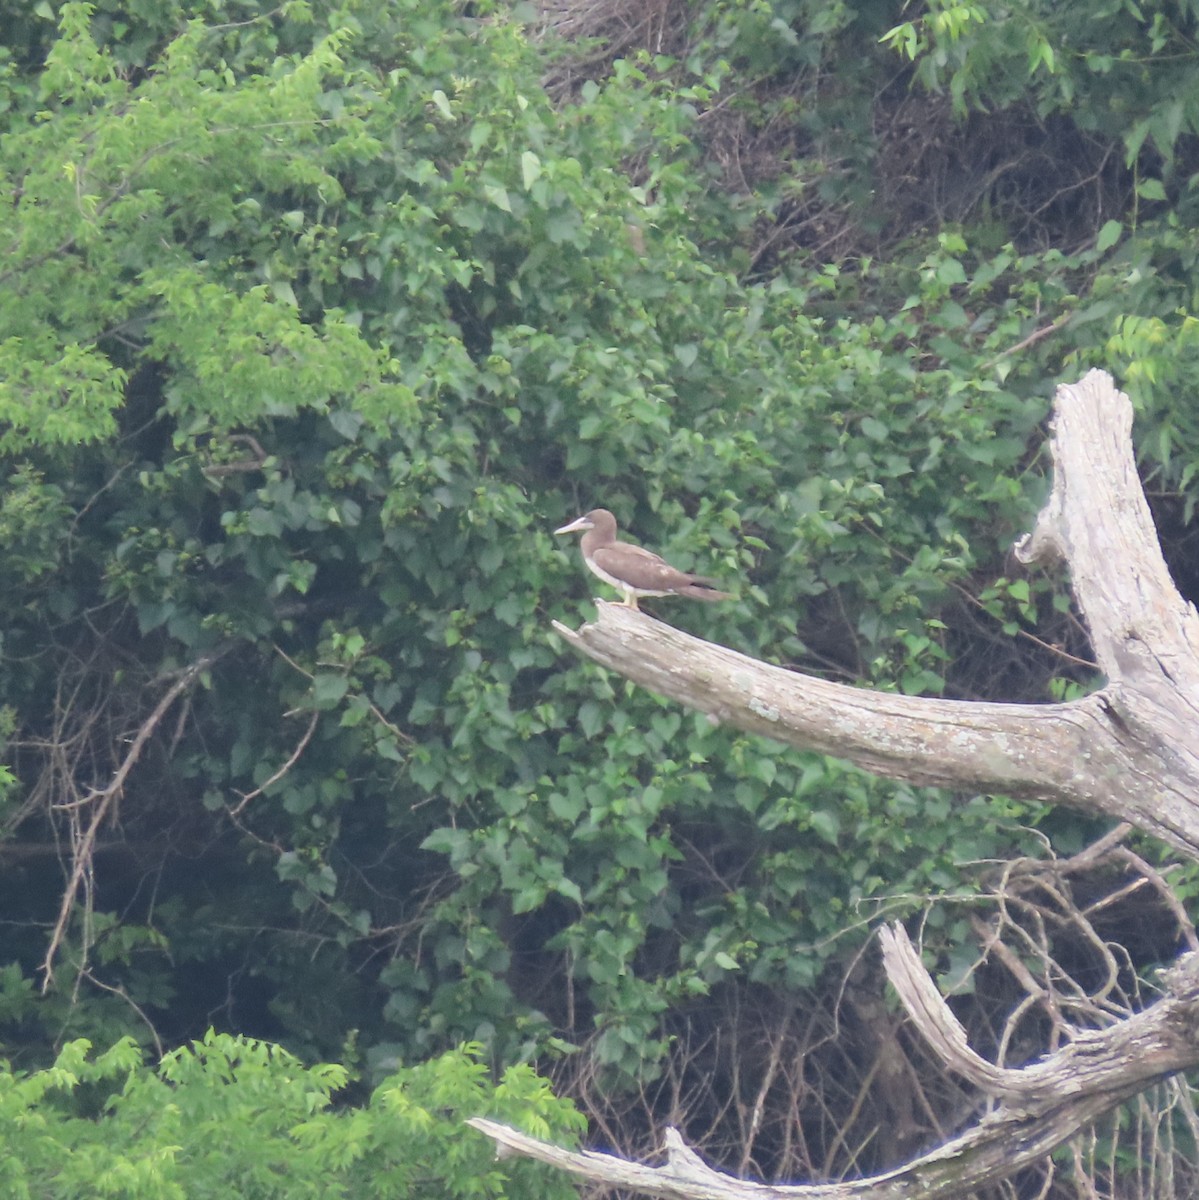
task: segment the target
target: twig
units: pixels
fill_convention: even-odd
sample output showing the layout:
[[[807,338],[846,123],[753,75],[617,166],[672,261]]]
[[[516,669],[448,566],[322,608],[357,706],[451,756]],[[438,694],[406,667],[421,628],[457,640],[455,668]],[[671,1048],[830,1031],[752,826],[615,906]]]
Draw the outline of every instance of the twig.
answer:
[[[258,787],[247,793],[242,793],[240,802],[229,811],[232,816],[239,816],[248,803],[262,794],[268,788],[288,773],[299,759],[310,742],[318,726],[320,713],[314,709],[307,728],[286,762]]]
[[[1060,316],[1051,323],[1036,330],[1014,345],[1000,352],[981,366],[979,371],[985,371],[990,369],[1006,358],[1028,348],[1054,333],[1066,325],[1073,314],[1066,313]]]
[[[155,706],[138,730],[127,752],[108,784],[102,789],[91,792],[92,807],[88,824],[72,847],[72,870],[61,900],[60,909],[41,968],[44,974],[41,992],[46,993],[53,980],[54,961],[63,940],[81,888],[90,869],[98,832],[114,801],[122,791],[126,781],[147,743],[171,707],[201,673],[209,667],[221,656],[218,652],[201,658],[184,670]]]
[[[161,1058],[164,1053],[164,1046],[158,1031],[144,1010],[132,998],[123,986],[115,986],[105,983],[99,979],[89,970],[85,968],[80,973],[81,978],[85,977],[89,982],[100,989],[118,997],[127,1003],[141,1019],[148,1029],[154,1044],[157,1056]]]

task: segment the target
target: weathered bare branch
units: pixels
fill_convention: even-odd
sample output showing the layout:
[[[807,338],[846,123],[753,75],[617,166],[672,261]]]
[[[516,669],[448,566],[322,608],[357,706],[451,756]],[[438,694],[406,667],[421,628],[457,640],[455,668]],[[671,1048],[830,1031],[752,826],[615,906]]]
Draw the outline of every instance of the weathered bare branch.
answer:
[[[944,1064],[982,1090],[1021,1111],[1050,1110],[1070,1093],[1120,1093],[1131,1096],[1155,1080],[1199,1063],[1199,1043],[1190,1032],[1199,1017],[1199,956],[1187,954],[1165,974],[1170,996],[1147,1009],[1105,1029],[1080,1031],[1067,1046],[1038,1062],[1018,1069],[999,1068],[983,1059],[967,1046],[965,1032],[944,1002],[901,926],[880,930],[887,975],[920,1033]]]
[[[964,1031],[946,1007],[901,926],[881,931],[887,974],[917,1028],[948,1067],[1004,1102],[963,1135],[894,1171],[856,1181],[827,1184],[767,1185],[739,1180],[705,1166],[672,1129],[666,1134],[667,1165],[653,1168],[602,1153],[566,1150],[484,1118],[468,1122],[506,1148],[595,1181],[673,1200],[941,1200],[961,1196],[1035,1162],[1109,1110],[1163,1078],[1199,1064],[1199,955],[1187,954],[1163,977],[1167,992],[1155,1005],[1104,1031],[1085,1031],[1060,1051],[1022,1069],[999,1069],[968,1048]]]
[[[597,620],[574,632],[556,621],[553,627],[581,653],[656,692],[711,715],[717,721],[807,749],[846,758],[875,773],[923,785],[1000,790],[1009,795],[1031,798],[1057,798],[1067,788],[1085,797],[1086,763],[1063,764],[1056,779],[1047,780],[1037,767],[1046,737],[1075,749],[1075,760],[1094,736],[1103,711],[1095,697],[1060,705],[1014,705],[948,701],[876,692],[797,673],[697,638],[621,605],[597,599]]]

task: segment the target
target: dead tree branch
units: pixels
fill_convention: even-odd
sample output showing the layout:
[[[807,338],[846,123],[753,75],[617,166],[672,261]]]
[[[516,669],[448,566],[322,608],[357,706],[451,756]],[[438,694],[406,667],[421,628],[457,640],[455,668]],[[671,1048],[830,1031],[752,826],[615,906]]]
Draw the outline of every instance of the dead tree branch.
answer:
[[[468,1122],[508,1151],[520,1153],[599,1183],[630,1188],[672,1200],[949,1200],[1036,1162],[1109,1109],[1168,1076],[1199,1064],[1199,955],[1187,954],[1164,977],[1166,995],[1151,1007],[1104,1031],[1082,1033],[1063,1049],[1022,1069],[1001,1069],[987,1062],[967,1046],[965,1031],[947,1007],[901,926],[880,930],[887,974],[914,1024],[946,1066],[1003,1103],[965,1133],[897,1170],[861,1180],[829,1184],[767,1185],[738,1180],[706,1166],[673,1129],[666,1132],[666,1166],[650,1167],[605,1154],[561,1149],[491,1120],[475,1119]]]

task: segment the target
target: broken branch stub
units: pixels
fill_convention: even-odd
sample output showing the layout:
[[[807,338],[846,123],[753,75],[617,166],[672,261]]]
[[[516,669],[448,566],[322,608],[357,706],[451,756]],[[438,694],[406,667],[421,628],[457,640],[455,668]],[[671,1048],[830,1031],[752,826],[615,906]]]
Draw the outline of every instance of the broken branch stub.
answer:
[[[1126,683],[1140,689],[1162,677],[1199,698],[1199,617],[1194,606],[1179,595],[1169,574],[1137,472],[1132,439],[1132,404],[1105,371],[1092,370],[1078,384],[1057,387],[1050,447],[1054,465],[1053,489],[1031,532],[1018,540],[1013,550],[1024,564],[1064,561],[1069,567],[1074,595],[1085,618],[1097,660],[1110,685]]]

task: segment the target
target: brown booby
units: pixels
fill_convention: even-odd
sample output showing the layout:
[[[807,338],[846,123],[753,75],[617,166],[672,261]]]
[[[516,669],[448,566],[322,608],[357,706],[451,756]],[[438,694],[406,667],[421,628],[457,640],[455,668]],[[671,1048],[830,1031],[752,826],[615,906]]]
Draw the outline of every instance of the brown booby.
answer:
[[[731,594],[716,590],[712,580],[679,570],[644,548],[617,540],[617,524],[612,512],[602,508],[592,510],[570,523],[554,530],[557,535],[582,531],[581,548],[586,566],[597,576],[620,591],[625,605],[637,610],[637,597],[679,595],[709,601],[731,599]]]

